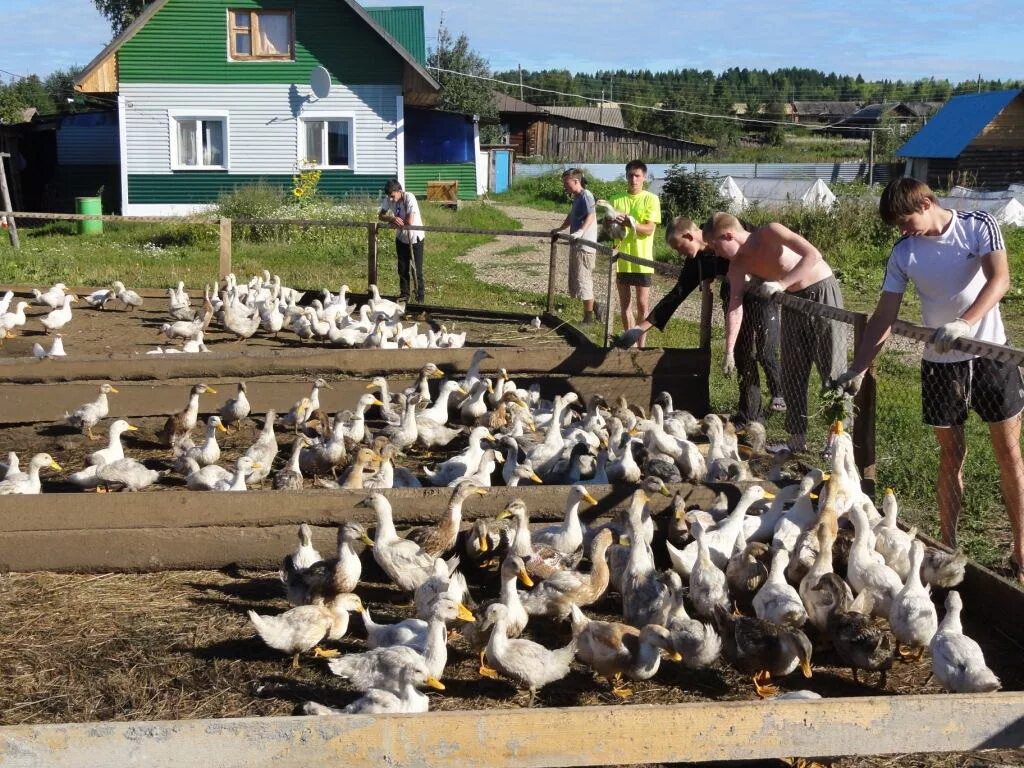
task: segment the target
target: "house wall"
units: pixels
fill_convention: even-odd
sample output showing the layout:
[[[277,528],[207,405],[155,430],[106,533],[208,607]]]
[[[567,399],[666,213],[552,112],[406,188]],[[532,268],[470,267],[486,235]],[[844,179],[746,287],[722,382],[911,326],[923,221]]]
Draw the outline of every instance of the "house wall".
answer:
[[[458,181],[458,199],[463,200],[474,200],[477,195],[477,170],[475,161],[466,163],[407,165],[405,169],[406,180],[404,187],[422,200],[426,199],[428,181]]]
[[[548,160],[557,162],[582,163],[624,162],[636,158],[643,158],[649,162],[667,162],[683,160],[707,153],[706,149],[670,138],[636,133],[622,129],[549,117],[542,121],[538,120],[530,125],[525,143],[527,150]],[[518,143],[513,135],[513,145]]]
[[[307,84],[310,70],[317,65],[326,66],[336,82],[390,84],[402,82],[403,64],[398,54],[346,5],[335,0],[213,0],[170,0],[118,51],[118,74],[122,88],[127,83],[253,83]],[[295,13],[295,56],[293,61],[232,61],[228,58],[227,9],[293,9]]]
[[[331,115],[354,116],[354,167],[350,170],[324,170],[319,188],[328,195],[378,194],[385,180],[398,174],[395,146],[399,85],[335,85],[327,98],[307,101],[308,85],[281,84],[198,84],[126,83],[122,85],[126,143],[125,152],[128,192],[127,215],[159,212],[150,206],[162,204],[202,204],[215,202],[221,192],[262,180],[288,188],[300,161],[298,117]],[[171,170],[170,110],[215,115],[226,111],[228,170]]]

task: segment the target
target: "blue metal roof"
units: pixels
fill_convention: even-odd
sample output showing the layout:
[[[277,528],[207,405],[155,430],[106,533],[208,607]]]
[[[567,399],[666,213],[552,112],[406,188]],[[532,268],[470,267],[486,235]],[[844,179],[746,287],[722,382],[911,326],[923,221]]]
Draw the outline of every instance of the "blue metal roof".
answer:
[[[1010,90],[957,96],[950,99],[943,108],[896,152],[897,157],[933,158],[956,158],[968,145],[1022,90]]]

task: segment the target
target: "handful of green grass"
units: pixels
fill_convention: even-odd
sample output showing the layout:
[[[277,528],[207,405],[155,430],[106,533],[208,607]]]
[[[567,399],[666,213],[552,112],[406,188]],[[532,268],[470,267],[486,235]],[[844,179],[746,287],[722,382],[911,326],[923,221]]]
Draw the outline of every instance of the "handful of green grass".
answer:
[[[817,414],[824,422],[830,425],[837,421],[846,422],[855,415],[855,409],[852,397],[848,396],[844,391],[826,384],[822,387],[819,397],[819,406]]]

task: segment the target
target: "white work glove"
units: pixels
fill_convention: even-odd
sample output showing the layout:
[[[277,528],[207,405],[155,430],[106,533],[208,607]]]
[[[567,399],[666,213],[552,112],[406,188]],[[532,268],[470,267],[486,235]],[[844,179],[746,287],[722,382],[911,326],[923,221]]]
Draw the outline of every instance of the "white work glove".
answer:
[[[936,352],[943,353],[949,352],[952,348],[953,343],[958,339],[969,334],[971,330],[971,325],[965,320],[959,318],[937,328],[931,342]]]
[[[856,396],[862,385],[864,377],[864,373],[855,374],[852,370],[848,370],[840,375],[832,382],[832,388],[840,390],[851,396]]]
[[[757,297],[764,299],[769,299],[777,293],[783,292],[784,290],[781,284],[775,281],[769,281],[763,283],[755,288],[754,293]]]
[[[732,377],[736,371],[736,364],[733,352],[727,352],[724,359],[722,368],[723,374],[727,377]]]
[[[626,330],[618,336],[615,342],[615,346],[620,348],[627,349],[635,346],[643,335],[645,331],[637,326]]]

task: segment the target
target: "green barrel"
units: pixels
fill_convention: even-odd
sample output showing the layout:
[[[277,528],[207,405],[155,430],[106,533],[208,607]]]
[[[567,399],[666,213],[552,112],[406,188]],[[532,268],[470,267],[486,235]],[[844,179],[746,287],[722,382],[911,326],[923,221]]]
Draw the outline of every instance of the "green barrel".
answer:
[[[102,199],[99,197],[76,197],[76,213],[80,215],[102,215]],[[86,220],[78,222],[78,233],[84,235],[95,235],[102,234],[103,230],[103,224],[102,220]]]

